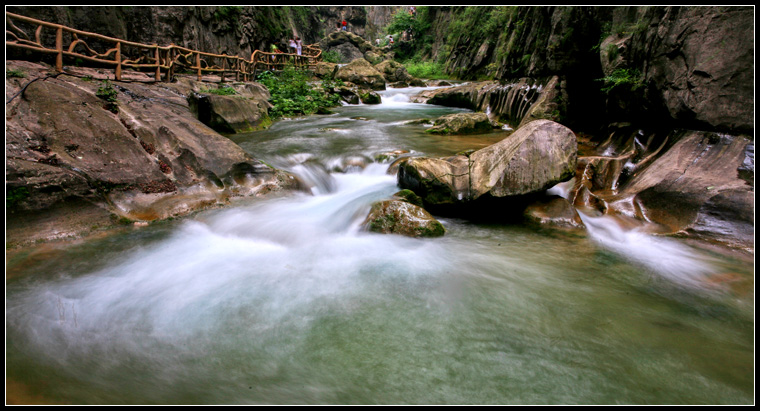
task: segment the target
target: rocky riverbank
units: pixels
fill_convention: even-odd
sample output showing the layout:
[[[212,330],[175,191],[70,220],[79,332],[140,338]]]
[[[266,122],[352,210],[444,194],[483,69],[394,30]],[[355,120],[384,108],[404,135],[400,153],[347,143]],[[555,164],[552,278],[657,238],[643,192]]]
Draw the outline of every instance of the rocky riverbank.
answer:
[[[205,99],[218,106],[219,96],[203,93],[217,85],[187,80],[153,85],[129,81],[130,74],[138,80],[140,73],[128,74],[124,82],[112,83],[101,80],[105,75],[94,69],[74,69],[65,74],[55,74],[45,65],[27,62],[9,61],[5,67],[17,75],[6,79],[6,145],[6,182],[7,240],[10,245],[46,239],[76,236],[108,226],[136,222],[146,222],[185,214],[199,209],[221,205],[238,196],[260,195],[299,187],[296,179],[253,158],[231,141],[200,120],[211,111],[204,111],[201,102]],[[248,128],[268,119],[266,115],[268,92],[264,88],[240,84],[234,85],[239,95],[226,99],[238,103],[233,109],[213,111],[227,114],[228,119],[218,118],[214,124],[240,125],[244,118]]]

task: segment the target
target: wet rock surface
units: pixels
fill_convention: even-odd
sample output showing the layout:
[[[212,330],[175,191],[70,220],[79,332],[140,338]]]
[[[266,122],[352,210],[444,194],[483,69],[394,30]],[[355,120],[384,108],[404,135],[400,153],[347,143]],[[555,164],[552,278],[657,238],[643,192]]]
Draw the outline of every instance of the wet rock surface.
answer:
[[[554,185],[571,178],[575,173],[577,145],[574,134],[567,128],[557,123],[546,120],[537,120],[520,129],[500,142],[469,154],[443,158],[413,157],[399,164],[398,179],[400,187],[410,189],[422,197],[426,205],[462,204],[476,200],[482,196],[495,197],[523,196],[542,192]]]
[[[187,97],[200,86],[190,80],[153,85],[138,83],[111,83],[117,93],[118,113],[108,110],[96,95],[99,88],[105,87],[96,69],[81,77],[67,75],[45,78],[50,69],[43,65],[25,62],[9,62],[8,66],[23,70],[26,78],[11,78],[6,81],[6,93],[17,93],[26,85],[24,92],[7,104],[6,127],[6,193],[12,193],[13,202],[7,204],[10,230],[22,223],[14,216],[26,213],[48,213],[52,219],[56,212],[71,213],[78,209],[65,204],[83,201],[118,218],[147,221],[185,214],[201,208],[225,203],[229,197],[258,194],[294,187],[295,181],[284,173],[265,165],[249,155],[233,142],[201,122],[193,113]],[[21,230],[13,241],[31,241],[45,237],[46,233]],[[79,223],[77,229],[61,227],[62,232],[79,232],[83,227]],[[62,225],[73,219],[62,215]]]
[[[399,200],[389,200],[378,202],[373,204],[370,212],[364,223],[367,230],[371,232],[387,234],[397,234],[412,237],[439,237],[445,235],[445,229],[441,223],[421,207],[405,201]]]

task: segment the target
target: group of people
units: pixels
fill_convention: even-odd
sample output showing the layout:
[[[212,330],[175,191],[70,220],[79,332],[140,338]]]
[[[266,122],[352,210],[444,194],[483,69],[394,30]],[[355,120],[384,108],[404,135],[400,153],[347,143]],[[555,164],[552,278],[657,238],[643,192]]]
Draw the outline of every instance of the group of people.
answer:
[[[289,39],[288,47],[289,49],[289,53],[292,54],[302,55],[302,42],[299,36],[294,39]],[[283,53],[275,44],[271,44],[271,53]]]
[[[290,38],[289,43],[289,48],[292,54],[293,53],[294,53],[298,55],[302,55],[302,42],[299,36],[294,39]]]

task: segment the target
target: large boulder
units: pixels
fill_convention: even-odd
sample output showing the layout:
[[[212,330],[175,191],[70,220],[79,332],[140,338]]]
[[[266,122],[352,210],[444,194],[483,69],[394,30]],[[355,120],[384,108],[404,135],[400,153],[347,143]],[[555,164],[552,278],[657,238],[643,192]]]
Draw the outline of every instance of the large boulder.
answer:
[[[358,85],[360,87],[365,87],[374,90],[385,90],[386,86],[386,82],[384,76],[378,71],[367,61],[362,58],[355,60],[348,64],[339,68],[336,74],[336,78],[348,82]]]
[[[357,59],[365,59],[365,53],[372,51],[371,57],[377,56],[382,62],[382,51],[374,46],[363,38],[353,33],[346,31],[336,31],[321,40],[319,44],[323,52],[337,52],[339,59],[339,63],[349,63]]]
[[[754,251],[754,189],[750,169],[754,169],[753,144],[749,136],[699,131],[678,130],[666,133],[649,133],[632,126],[622,124],[611,132],[592,150],[587,148],[577,162],[576,177],[567,197],[580,209],[591,215],[603,214],[637,219],[657,227],[657,233],[692,237],[750,251]]]
[[[192,93],[187,97],[190,108],[196,115],[200,121],[219,132],[226,133],[242,133],[255,131],[267,127],[272,123],[267,111],[272,107],[268,101],[270,95],[266,88],[257,83],[231,85],[228,89],[235,90],[233,95],[218,95],[204,88]]]
[[[6,107],[6,192],[12,194],[13,201],[7,204],[9,241],[21,243],[63,235],[79,235],[113,218],[148,221],[186,214],[200,208],[226,203],[230,197],[262,194],[269,191],[295,187],[295,179],[254,159],[235,143],[204,124],[193,114],[186,97],[204,85],[184,80],[158,86],[141,83],[110,83],[118,104],[117,113],[104,108],[104,101],[97,97],[98,89],[110,86],[97,79],[98,70],[82,69],[82,76],[61,76],[30,82],[48,75],[50,67],[34,63],[9,61],[8,68],[23,71],[27,78],[7,78],[6,93],[12,95],[24,90],[22,95],[9,101]],[[84,220],[75,218],[81,211],[98,223],[83,225]],[[34,226],[54,221],[50,230],[36,230]]]
[[[401,81],[409,83],[413,78],[407,71],[404,65],[394,60],[387,60],[373,66],[377,70],[383,74],[387,82],[392,83]]]
[[[397,178],[400,186],[415,191],[423,200],[426,206],[466,204],[482,197],[513,197],[541,193],[560,182],[568,180],[573,177],[576,165],[577,142],[573,132],[561,124],[547,120],[538,120],[528,124],[500,142],[466,155],[461,155],[445,158],[433,158],[419,157],[411,158],[400,164]]]
[[[334,78],[336,74],[339,67],[338,64],[327,62],[321,61],[317,63],[314,73],[319,78]]]
[[[613,196],[602,196],[612,211],[633,213],[640,219],[657,223],[667,228],[672,233],[686,232],[692,235],[747,249],[754,249],[754,191],[752,186],[740,176],[739,168],[744,165],[746,148],[751,142],[748,137],[697,131],[681,131],[672,133],[669,137],[676,142],[665,152],[635,170],[631,177],[622,184]]]
[[[426,211],[422,208],[409,202],[400,200],[393,199],[374,203],[369,214],[364,223],[364,227],[371,232],[387,234],[396,234],[414,237],[439,237],[445,235],[445,229],[442,224]]]
[[[442,116],[434,120],[433,127],[426,130],[427,133],[436,134],[465,134],[482,132],[492,130],[492,126],[486,114],[484,113],[456,113]]]

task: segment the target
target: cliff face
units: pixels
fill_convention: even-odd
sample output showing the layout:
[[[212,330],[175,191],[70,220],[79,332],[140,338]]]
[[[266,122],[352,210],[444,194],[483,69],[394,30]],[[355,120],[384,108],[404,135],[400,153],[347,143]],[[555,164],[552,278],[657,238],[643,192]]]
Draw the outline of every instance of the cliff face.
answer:
[[[63,6],[53,7],[17,6],[9,7],[7,11],[38,19],[104,35],[141,43],[167,45],[172,43],[197,50],[249,57],[255,49],[268,50],[271,44],[276,44],[284,50],[287,46],[287,40],[292,37],[301,37],[305,44],[313,44],[336,29],[336,23],[345,18],[356,34],[364,35],[367,24],[367,13],[364,7],[289,7],[239,6],[203,6],[182,7],[164,6],[134,7],[97,7]]]
[[[426,45],[428,57],[443,63],[448,72],[465,79],[489,77],[510,81],[523,77],[542,78],[557,75],[566,80],[567,104],[566,116],[571,122],[586,123],[657,121],[662,127],[701,129],[717,131],[750,132],[753,128],[754,19],[752,7],[467,7],[431,7],[422,16],[435,28],[430,32],[432,47]]]

